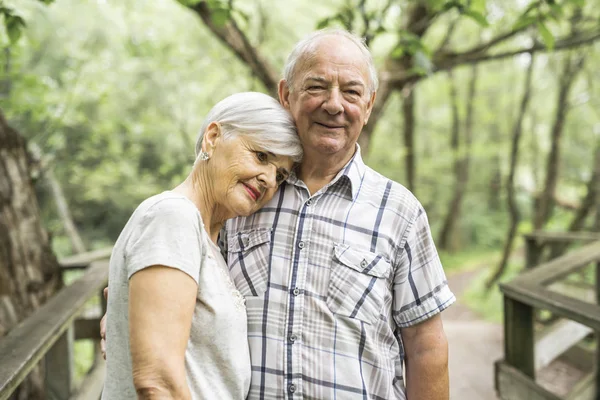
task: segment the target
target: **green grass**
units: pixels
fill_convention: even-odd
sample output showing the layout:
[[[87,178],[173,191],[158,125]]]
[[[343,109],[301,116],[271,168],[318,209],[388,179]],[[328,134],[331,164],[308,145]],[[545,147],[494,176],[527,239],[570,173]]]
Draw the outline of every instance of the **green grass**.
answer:
[[[483,265],[487,264],[491,258],[498,257],[500,253],[499,250],[481,249],[477,249],[454,253],[449,253],[440,251],[439,254],[446,275],[450,275],[480,268]]]
[[[87,339],[77,340],[74,345],[74,352],[75,374],[75,382],[78,383],[83,379],[93,364],[94,360],[94,341]]]
[[[498,323],[502,323],[503,319],[503,298],[501,293],[497,284],[488,290],[485,285],[490,275],[491,269],[488,268],[481,271],[466,290],[461,299],[469,308],[486,320]],[[504,282],[509,281],[518,275],[523,269],[523,261],[511,261],[507,266],[506,270],[499,282]],[[493,264],[494,269],[497,264]]]

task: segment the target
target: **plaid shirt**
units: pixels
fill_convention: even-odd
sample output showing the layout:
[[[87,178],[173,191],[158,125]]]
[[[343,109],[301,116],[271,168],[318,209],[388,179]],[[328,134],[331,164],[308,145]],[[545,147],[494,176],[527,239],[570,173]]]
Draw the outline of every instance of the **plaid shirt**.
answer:
[[[252,378],[249,399],[404,399],[403,362],[404,356],[399,328],[411,326],[440,312],[456,300],[449,288],[431,236],[426,214],[417,199],[403,186],[384,177],[365,165],[357,148],[356,154],[335,179],[312,196],[303,182],[292,175],[269,203],[254,215],[233,219],[226,223],[227,256],[231,275],[239,291],[245,296],[248,319],[248,335],[252,364]]]

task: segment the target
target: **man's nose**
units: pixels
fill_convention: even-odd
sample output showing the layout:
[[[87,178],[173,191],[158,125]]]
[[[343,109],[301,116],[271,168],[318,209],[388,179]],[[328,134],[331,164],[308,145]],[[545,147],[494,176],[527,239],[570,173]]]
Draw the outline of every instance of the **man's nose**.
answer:
[[[342,97],[340,90],[337,88],[332,88],[328,93],[328,97],[325,101],[323,105],[324,108],[329,114],[334,115],[343,112]]]

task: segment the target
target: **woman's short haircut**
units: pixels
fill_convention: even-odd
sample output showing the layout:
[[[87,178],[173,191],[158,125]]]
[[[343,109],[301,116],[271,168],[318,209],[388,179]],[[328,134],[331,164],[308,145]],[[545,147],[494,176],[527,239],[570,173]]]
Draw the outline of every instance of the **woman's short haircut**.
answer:
[[[295,163],[302,160],[303,151],[294,122],[289,112],[284,108],[273,98],[265,94],[256,92],[242,92],[227,97],[219,102],[210,110],[203,123],[196,141],[196,157],[200,154],[204,134],[211,123],[216,122],[221,126],[223,138],[226,139],[242,135],[246,137],[263,150],[279,156],[290,156]]]
[[[312,55],[316,46],[321,38],[329,36],[340,36],[349,40],[357,46],[363,56],[364,60],[367,65],[369,74],[369,89],[371,93],[376,92],[379,84],[377,72],[374,63],[372,55],[365,42],[362,38],[346,30],[337,28],[326,28],[312,33],[297,43],[288,57],[285,64],[283,74],[289,89],[292,90],[292,86],[296,72],[299,63],[305,56]]]

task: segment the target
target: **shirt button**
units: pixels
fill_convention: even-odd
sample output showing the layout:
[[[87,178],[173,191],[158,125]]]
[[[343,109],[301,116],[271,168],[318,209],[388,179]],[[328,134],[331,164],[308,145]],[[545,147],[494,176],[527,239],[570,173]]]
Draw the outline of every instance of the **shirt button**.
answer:
[[[309,199],[306,203],[306,206],[311,206],[312,204],[312,200]]]
[[[249,242],[250,241],[248,237],[244,237],[242,241],[243,241],[244,246],[248,246]]]
[[[300,289],[296,288],[293,289],[293,294],[294,296],[298,296],[300,293]]]
[[[362,268],[366,268],[368,266],[368,262],[366,260],[362,260],[362,263],[361,261],[360,265]]]
[[[294,343],[297,339],[297,336],[294,334],[293,334],[289,336],[289,341],[290,343]]]
[[[298,246],[301,250],[302,249],[305,247],[305,243],[302,241],[301,240],[298,244]]]
[[[292,384],[288,386],[288,390],[290,393],[294,393],[296,390],[296,386],[293,384]]]

